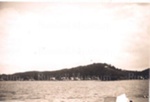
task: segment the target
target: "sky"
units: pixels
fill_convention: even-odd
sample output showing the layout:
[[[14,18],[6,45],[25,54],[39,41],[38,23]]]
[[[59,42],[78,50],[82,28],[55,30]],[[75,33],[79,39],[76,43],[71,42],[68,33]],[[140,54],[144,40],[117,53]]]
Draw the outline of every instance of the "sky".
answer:
[[[64,3],[44,2],[40,3],[17,2],[1,2],[0,5],[0,69],[0,73],[11,73],[29,71],[48,71],[74,67],[81,65],[85,65],[95,63],[107,63],[113,65],[118,68],[122,69],[131,70],[143,70],[150,67],[150,62],[149,58],[150,50],[149,52],[150,41],[149,43],[150,35],[150,20],[149,22],[150,14],[150,4],[142,3]]]

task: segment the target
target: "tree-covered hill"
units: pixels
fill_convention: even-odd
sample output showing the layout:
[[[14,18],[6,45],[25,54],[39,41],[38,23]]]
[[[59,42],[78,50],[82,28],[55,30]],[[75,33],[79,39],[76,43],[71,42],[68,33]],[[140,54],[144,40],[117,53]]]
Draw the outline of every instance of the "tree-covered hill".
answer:
[[[81,66],[73,67],[74,68],[65,69],[54,71],[45,71],[41,72],[37,71],[33,71],[20,73],[16,73],[11,75],[0,75],[0,80],[119,80],[136,79],[148,79],[149,77],[149,68],[145,70],[141,71],[134,71],[122,70],[115,67],[109,64],[103,63],[93,63],[93,64]]]

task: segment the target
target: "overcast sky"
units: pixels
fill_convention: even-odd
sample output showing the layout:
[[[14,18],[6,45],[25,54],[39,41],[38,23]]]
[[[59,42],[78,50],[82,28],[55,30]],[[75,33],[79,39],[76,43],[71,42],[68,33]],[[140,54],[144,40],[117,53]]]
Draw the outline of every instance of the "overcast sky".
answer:
[[[135,4],[131,3],[121,4],[117,3],[113,4],[103,3],[0,3],[0,69],[0,73],[10,73],[28,71],[36,70],[40,71],[51,70],[56,70],[64,68],[67,68],[94,63],[106,63],[111,64],[118,68],[132,70],[142,70],[146,68],[150,67],[149,55],[150,53],[149,49],[150,41],[149,43],[150,35],[150,4]]]

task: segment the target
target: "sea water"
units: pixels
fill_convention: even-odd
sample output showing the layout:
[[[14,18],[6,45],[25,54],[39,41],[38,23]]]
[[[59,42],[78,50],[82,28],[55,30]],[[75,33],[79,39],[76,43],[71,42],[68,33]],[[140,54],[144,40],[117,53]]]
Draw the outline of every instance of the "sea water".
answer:
[[[126,96],[134,102],[148,102],[148,80],[124,80],[122,81],[0,81],[0,102],[115,102],[116,97],[122,94],[126,94]]]

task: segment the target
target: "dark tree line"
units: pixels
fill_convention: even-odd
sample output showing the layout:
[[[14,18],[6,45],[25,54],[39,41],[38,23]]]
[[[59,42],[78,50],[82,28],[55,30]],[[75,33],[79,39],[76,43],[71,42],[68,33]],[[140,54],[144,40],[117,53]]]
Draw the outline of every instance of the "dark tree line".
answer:
[[[145,70],[141,71],[134,71],[122,70],[115,67],[109,64],[103,63],[96,63],[92,64],[83,66],[80,66],[68,69],[64,69],[55,71],[46,71],[42,72],[34,71],[20,73],[16,73],[11,75],[6,75],[4,74],[0,75],[0,80],[120,80],[137,79],[148,79],[149,77],[149,68]]]

